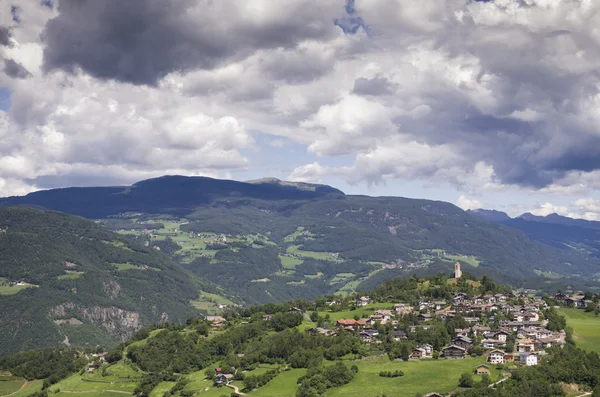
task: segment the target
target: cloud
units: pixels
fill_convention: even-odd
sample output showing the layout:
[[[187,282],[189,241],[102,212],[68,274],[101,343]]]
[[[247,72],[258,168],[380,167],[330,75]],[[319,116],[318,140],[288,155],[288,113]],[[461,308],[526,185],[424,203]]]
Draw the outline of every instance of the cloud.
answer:
[[[533,214],[539,216],[546,216],[552,214],[556,214],[564,216],[568,216],[570,212],[568,207],[566,206],[555,205],[549,202],[544,203],[539,205],[535,208],[529,212]]]
[[[465,210],[471,210],[484,208],[484,206],[479,200],[471,199],[466,198],[464,195],[460,195],[456,201],[456,205],[462,209]]]
[[[11,59],[4,59],[4,71],[9,77],[22,79],[27,78],[32,76],[32,74],[20,64]]]
[[[59,2],[19,2],[18,25],[7,12],[0,15],[0,55],[6,62],[0,85],[11,91],[11,109],[0,113],[0,160],[10,164],[0,177],[34,186],[84,183],[84,176],[76,171],[101,172],[117,181],[169,170],[220,175],[255,167],[249,148],[255,148],[254,131],[270,137],[264,142],[284,142],[306,148],[307,156],[316,156],[319,161],[297,168],[290,177],[317,180],[334,173],[352,184],[384,184],[394,180],[415,180],[431,186],[450,185],[466,195],[509,188],[549,195],[589,195],[590,190],[600,188],[600,81],[600,41],[594,27],[600,25],[600,2],[572,0],[523,2],[448,0],[428,2],[377,0],[338,1],[288,0],[285,6],[274,7],[271,0],[243,2],[224,0],[127,1],[63,0]]]
[[[321,165],[317,162],[316,162],[302,166],[295,168],[292,172],[288,177],[289,181],[302,182],[317,183],[321,183],[322,177],[331,173],[328,168]]]
[[[11,44],[10,39],[11,38],[10,29],[6,26],[0,26],[0,45],[3,46],[8,46]]]
[[[354,94],[361,95],[374,96],[394,94],[396,88],[394,84],[384,77],[376,76],[372,78],[367,78],[361,77],[355,80],[353,91]]]
[[[117,0],[108,0],[100,2],[93,0],[61,0],[58,6],[59,15],[48,23],[44,32],[45,49],[44,56],[46,70],[62,69],[74,73],[80,68],[94,77],[138,84],[157,85],[160,79],[173,72],[185,72],[197,69],[211,69],[229,61],[243,59],[258,50],[272,48],[294,49],[301,41],[312,39],[316,40],[330,38],[336,31],[328,18],[326,1],[318,7],[308,7],[305,1],[289,0],[284,7],[274,7],[270,0],[261,0],[240,3],[232,0],[209,1],[175,0],[166,3],[161,0],[131,0],[124,3]]]

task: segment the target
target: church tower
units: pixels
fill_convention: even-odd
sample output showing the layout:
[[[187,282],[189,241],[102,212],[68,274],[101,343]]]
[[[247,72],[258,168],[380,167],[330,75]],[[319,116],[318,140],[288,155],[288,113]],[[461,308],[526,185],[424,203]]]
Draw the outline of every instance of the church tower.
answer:
[[[461,278],[462,274],[460,267],[460,263],[457,261],[454,266],[454,278],[456,279]]]

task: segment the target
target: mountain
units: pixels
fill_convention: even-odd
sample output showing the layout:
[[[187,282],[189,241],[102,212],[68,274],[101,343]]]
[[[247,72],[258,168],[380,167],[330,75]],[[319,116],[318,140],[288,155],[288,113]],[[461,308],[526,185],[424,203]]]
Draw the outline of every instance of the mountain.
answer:
[[[129,187],[55,189],[0,200],[0,205],[25,205],[63,211],[98,220],[104,227],[122,234],[134,243],[158,247],[189,272],[222,287],[228,294],[248,303],[279,302],[299,297],[310,298],[335,292],[348,293],[371,286],[399,275],[430,274],[440,271],[449,273],[456,261],[462,262],[463,270],[479,275],[485,274],[510,285],[549,289],[594,282],[592,275],[600,271],[600,260],[586,253],[563,249],[533,240],[514,228],[489,221],[445,202],[394,197],[375,197],[347,195],[329,186],[292,183],[269,179],[249,183],[196,177],[167,176],[136,183]],[[205,295],[215,303],[227,304],[217,298]]]
[[[559,215],[555,213],[544,216],[536,216],[530,213],[521,214],[517,219],[541,223],[550,224],[554,224],[566,226],[572,226],[589,229],[600,230],[600,222],[581,219],[576,219]]]
[[[589,255],[600,259],[600,222],[591,221],[566,217],[556,214],[552,214],[545,216],[537,216],[530,213],[525,213],[515,218],[505,218],[501,216],[488,216],[498,211],[483,210],[469,211],[472,214],[488,220],[502,224],[523,232],[530,238],[541,243],[566,251],[576,252],[580,254]]]
[[[301,200],[321,199],[327,197],[335,197],[344,195],[341,191],[324,185],[292,184],[277,183],[272,179],[250,183],[199,177],[166,176],[159,178],[145,180],[126,187],[66,188],[35,192],[23,197],[12,197],[0,199],[0,205],[25,205],[42,207],[94,219],[102,218],[127,212],[162,213],[185,215],[193,212],[196,207],[210,204],[217,200],[235,200],[240,198],[255,199],[270,201]]]
[[[198,286],[180,266],[155,249],[143,246],[85,219],[61,213],[20,207],[0,207],[0,355],[42,346],[53,346],[64,343],[82,346],[109,345],[128,339],[142,326],[165,321],[182,321],[197,312],[189,302],[198,297]]]
[[[468,210],[465,212],[475,215],[493,222],[502,222],[511,219],[506,213],[500,211],[494,210],[478,209],[473,210]]]

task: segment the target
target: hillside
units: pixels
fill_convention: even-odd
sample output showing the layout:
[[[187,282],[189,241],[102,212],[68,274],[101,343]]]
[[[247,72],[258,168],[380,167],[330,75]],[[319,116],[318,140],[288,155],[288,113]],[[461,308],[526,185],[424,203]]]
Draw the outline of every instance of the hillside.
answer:
[[[248,183],[195,177],[170,176],[139,182],[129,187],[60,189],[37,192],[26,196],[0,199],[0,204],[28,205],[63,211],[99,220],[107,228],[128,236],[132,241],[159,248],[194,274],[217,284],[247,303],[279,302],[299,297],[310,298],[336,292],[347,293],[368,288],[396,276],[416,274],[425,275],[449,270],[457,260],[464,269],[477,275],[486,274],[499,281],[518,287],[553,289],[570,285],[591,286],[596,283],[591,276],[600,271],[600,260],[583,252],[565,250],[532,240],[520,231],[470,214],[449,203],[393,197],[350,196],[328,186],[283,182],[271,178]]]
[[[18,397],[38,392],[59,397],[94,395],[149,397],[214,397],[240,395],[254,397],[382,396],[407,397],[428,395],[433,392],[446,396],[482,397],[567,396],[566,392],[581,391],[568,395],[579,396],[597,386],[600,359],[595,352],[577,349],[583,340],[572,335],[567,322],[552,306],[561,303],[524,294],[517,294],[485,277],[454,280],[443,274],[428,278],[414,277],[390,280],[362,296],[320,298],[315,301],[301,300],[226,310],[220,316],[191,318],[184,324],[165,324],[140,329],[133,338],[107,351],[80,348],[44,349],[20,353],[0,358],[0,395],[10,395],[13,390],[20,390]],[[488,307],[503,306],[490,318]],[[533,353],[522,353],[523,346],[535,346]],[[482,299],[496,303],[479,304]]]
[[[79,346],[100,344],[104,346],[128,339],[142,326],[164,321],[182,321],[195,312],[189,302],[198,297],[198,287],[182,269],[165,255],[109,231],[88,220],[56,212],[12,207],[0,207],[0,354],[65,343]]]

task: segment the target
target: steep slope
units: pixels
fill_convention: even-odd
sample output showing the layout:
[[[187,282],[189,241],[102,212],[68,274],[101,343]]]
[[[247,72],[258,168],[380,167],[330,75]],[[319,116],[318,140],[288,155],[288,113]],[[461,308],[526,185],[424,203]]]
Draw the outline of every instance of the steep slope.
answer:
[[[140,327],[156,322],[182,320],[195,312],[188,302],[198,296],[198,288],[180,266],[156,250],[136,244],[85,219],[55,212],[13,207],[0,207],[0,282],[5,285],[0,288],[0,354],[62,343],[81,345],[109,344],[128,339]]]
[[[60,189],[5,199],[4,203],[41,206],[101,219],[105,227],[127,235],[139,243],[160,247],[192,273],[222,286],[250,303],[287,300],[297,297],[313,298],[319,294],[354,291],[360,284],[372,279],[380,282],[397,275],[451,270],[455,261],[461,261],[464,270],[479,274],[487,274],[515,286],[539,286],[556,279],[557,275],[573,284],[600,272],[599,259],[571,250],[564,250],[534,241],[518,230],[474,216],[449,203],[393,197],[350,196],[328,186],[290,183],[269,179],[246,183],[205,178],[164,177],[137,183],[127,188]]]

